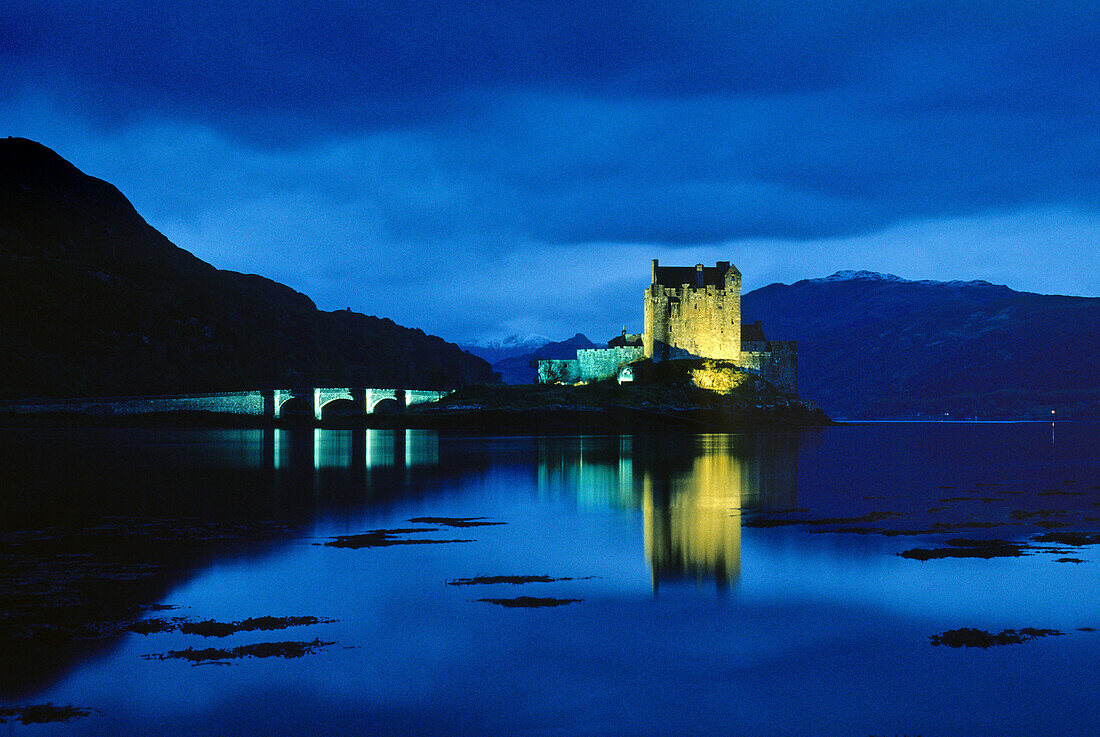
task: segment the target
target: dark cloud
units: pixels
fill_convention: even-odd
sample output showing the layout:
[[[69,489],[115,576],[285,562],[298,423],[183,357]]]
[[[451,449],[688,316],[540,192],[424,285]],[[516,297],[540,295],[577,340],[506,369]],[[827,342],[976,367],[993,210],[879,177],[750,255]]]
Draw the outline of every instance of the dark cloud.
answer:
[[[1035,3],[971,2],[915,3],[771,2],[678,4],[617,0],[520,3],[503,0],[468,2],[272,2],[265,0],[230,3],[183,2],[154,5],[132,2],[79,3],[44,0],[33,3],[3,3],[3,60],[22,77],[44,82],[63,76],[76,86],[99,93],[98,111],[108,117],[133,104],[195,115],[220,123],[264,123],[251,130],[264,131],[282,121],[295,135],[421,121],[446,111],[445,98],[457,89],[514,86],[650,97],[788,95],[855,87],[885,68],[895,71],[886,84],[910,83],[918,89],[944,76],[924,104],[1013,106],[1034,109],[1062,102],[1081,103],[1070,87],[1087,85],[1100,69],[1092,32],[1100,20],[1100,10],[1094,2]],[[982,83],[967,94],[968,77]]]
[[[476,2],[166,2],[0,2],[0,119],[12,121],[13,133],[44,141],[85,169],[119,184],[154,225],[214,264],[283,278],[328,306],[367,309],[462,335],[522,328],[557,335],[600,314],[594,292],[620,295],[630,259],[641,263],[636,289],[650,253],[690,262],[753,253],[762,271],[799,278],[798,264],[832,265],[826,250],[865,259],[836,267],[890,268],[923,263],[972,263],[989,231],[971,219],[1014,223],[1018,233],[1039,236],[1018,213],[1059,213],[1063,241],[1043,240],[1055,263],[1095,259],[1082,227],[1100,207],[1100,52],[1093,33],[1100,24],[1100,2],[814,2],[690,3],[560,0],[554,3]],[[468,286],[478,310],[437,319],[393,284],[433,270]],[[531,263],[550,271],[595,253],[616,272],[569,271],[588,285],[546,306],[554,286]],[[1020,279],[1036,272],[1036,264],[1019,264]],[[927,257],[910,259],[914,237]],[[1096,292],[1095,280],[1072,287]],[[514,315],[541,309],[525,323]],[[982,277],[958,271],[943,277]]]

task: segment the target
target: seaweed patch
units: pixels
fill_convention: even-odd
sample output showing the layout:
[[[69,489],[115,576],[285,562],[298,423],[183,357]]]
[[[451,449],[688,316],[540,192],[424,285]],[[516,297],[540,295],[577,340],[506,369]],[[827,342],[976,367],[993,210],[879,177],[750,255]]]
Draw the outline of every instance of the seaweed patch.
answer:
[[[943,645],[954,648],[965,647],[973,647],[986,648],[1005,645],[1018,644],[1041,637],[1054,636],[1061,636],[1066,634],[1060,630],[1031,628],[1013,629],[1005,630],[996,634],[973,628],[960,628],[929,636],[932,645],[937,646]]]
[[[479,576],[468,578],[451,579],[446,581],[447,585],[455,586],[474,585],[509,584],[517,585],[529,583],[549,583],[563,581],[582,580],[594,578],[590,576],[577,579],[570,577],[553,577],[545,575],[499,575],[495,576]]]
[[[0,723],[6,723],[10,718],[25,724],[33,724],[63,722],[68,722],[78,718],[86,717],[93,713],[93,709],[68,705],[57,706],[51,703],[10,707],[0,707]]]
[[[137,620],[131,623],[126,628],[127,630],[135,633],[144,635],[160,633],[172,632],[177,629],[177,624],[171,621],[159,618]]]
[[[358,534],[338,536],[328,542],[315,544],[331,547],[353,549],[407,545],[456,543],[475,542],[469,539],[448,539],[444,540],[428,539],[410,539],[396,536],[416,533],[435,532],[438,528],[400,528],[385,530],[376,530]]]
[[[1050,542],[1075,547],[1100,544],[1100,533],[1062,532],[1049,532],[1033,537],[1032,541],[1045,543]]]
[[[250,618],[237,622],[220,622],[212,620],[207,620],[199,622],[184,622],[179,625],[179,631],[185,634],[192,634],[207,636],[223,637],[243,631],[269,631],[286,629],[290,627],[332,623],[338,620],[315,617],[313,616],[283,617],[263,616],[255,618]]]
[[[999,557],[1020,557],[1025,555],[1026,545],[998,539],[988,540],[975,540],[958,538],[946,541],[950,547],[933,549],[915,548],[897,553],[900,557],[924,561],[935,559],[952,558],[976,558],[989,559]]]
[[[507,523],[500,521],[492,521],[485,517],[472,517],[468,518],[452,517],[419,517],[408,520],[413,523],[436,524],[454,528],[463,528],[487,526],[502,525]]]
[[[781,518],[759,519],[743,522],[742,526],[765,528],[798,525],[817,526],[838,525],[871,522],[894,518],[901,515],[893,512],[873,512],[859,517],[807,519],[787,519]]]
[[[528,597],[505,598],[485,598],[477,599],[477,601],[489,603],[508,608],[530,608],[555,607],[582,602],[582,599],[541,597]]]
[[[127,630],[144,635],[179,631],[184,634],[205,636],[223,637],[242,632],[282,630],[290,627],[332,623],[339,620],[309,616],[296,616],[284,617],[263,616],[234,622],[221,622],[210,620],[195,622],[180,618],[172,620],[158,619],[139,620],[130,624]]]
[[[336,643],[316,639],[310,642],[271,642],[250,644],[228,649],[216,648],[193,648],[143,655],[143,659],[152,660],[180,659],[189,661],[194,665],[209,663],[224,663],[229,660],[250,657],[259,658],[280,657],[286,659],[299,658],[309,654],[314,654]]]

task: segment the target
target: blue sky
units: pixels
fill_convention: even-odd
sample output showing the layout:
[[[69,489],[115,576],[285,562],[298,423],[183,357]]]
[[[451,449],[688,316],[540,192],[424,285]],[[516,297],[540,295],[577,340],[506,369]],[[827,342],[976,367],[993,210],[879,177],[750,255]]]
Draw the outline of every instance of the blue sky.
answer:
[[[1034,292],[1100,295],[1100,2],[642,2],[324,2],[146,3],[0,0],[0,133],[40,140],[85,171],[117,185],[149,222],[179,245],[218,267],[263,274],[309,294],[324,309],[352,308],[458,340],[535,332],[559,339],[580,330],[597,341],[641,324],[641,296],[654,256],[671,265],[731,260],[743,270],[746,289],[853,269],[885,270],[908,278],[985,279]]]

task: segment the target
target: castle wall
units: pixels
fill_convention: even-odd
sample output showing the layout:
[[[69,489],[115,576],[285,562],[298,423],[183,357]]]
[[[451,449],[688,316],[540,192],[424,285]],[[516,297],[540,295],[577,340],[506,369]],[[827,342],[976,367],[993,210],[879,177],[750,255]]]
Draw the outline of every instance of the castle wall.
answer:
[[[664,290],[657,285],[652,285],[645,291],[644,306],[643,339],[644,357],[653,358],[658,354],[660,346],[667,346],[669,342],[667,329],[669,309],[668,300],[658,297],[664,294]]]
[[[636,346],[621,346],[605,349],[585,349],[577,351],[577,358],[568,360],[542,359],[537,362],[539,383],[574,383],[584,381],[595,381],[616,378],[623,366],[633,361],[640,360],[643,356],[643,348]]]
[[[677,358],[701,357],[737,361],[741,352],[741,276],[734,269],[727,273],[724,285],[692,285],[668,286],[655,282],[647,289],[645,297],[645,331],[643,342],[646,357],[658,360]]]
[[[586,349],[577,351],[577,360],[579,367],[580,380],[584,381],[601,380],[616,377],[623,366],[635,360],[640,360],[643,356],[643,349],[635,346],[625,346],[605,349]]]
[[[737,360],[738,365],[746,371],[762,377],[783,390],[797,394],[797,341],[767,341],[766,350],[743,350]],[[758,344],[754,343],[745,345],[758,348]]]
[[[537,363],[537,383],[542,384],[560,383],[565,384],[573,384],[580,380],[579,362],[575,359],[539,359]]]

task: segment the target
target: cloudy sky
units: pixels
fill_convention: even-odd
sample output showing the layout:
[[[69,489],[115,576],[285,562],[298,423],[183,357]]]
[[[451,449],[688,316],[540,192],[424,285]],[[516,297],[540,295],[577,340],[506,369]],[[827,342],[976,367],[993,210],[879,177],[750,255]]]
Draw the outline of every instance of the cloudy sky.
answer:
[[[597,340],[641,325],[641,296],[653,257],[671,265],[732,259],[745,275],[746,289],[853,269],[884,271],[915,279],[983,279],[1044,293],[1100,295],[1100,3],[1093,0],[894,2],[559,0],[541,3],[488,0],[279,2],[0,0],[0,133],[38,139],[85,171],[118,185],[147,220],[179,245],[221,268],[264,274],[304,291],[324,310],[349,307],[458,340],[537,332],[558,339],[580,330]]]

